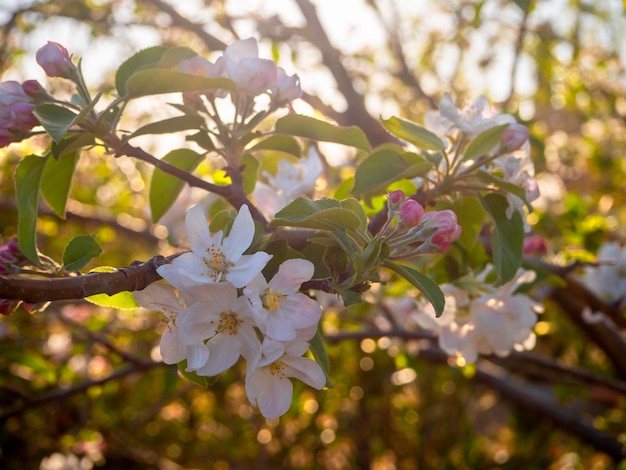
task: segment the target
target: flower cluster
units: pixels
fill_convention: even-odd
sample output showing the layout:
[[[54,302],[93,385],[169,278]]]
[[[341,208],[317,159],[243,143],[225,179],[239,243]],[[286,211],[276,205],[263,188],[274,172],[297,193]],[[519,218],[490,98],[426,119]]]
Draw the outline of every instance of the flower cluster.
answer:
[[[388,194],[388,206],[387,220],[380,234],[385,237],[386,244],[390,247],[390,259],[404,259],[423,254],[436,253],[443,254],[449,249],[452,243],[458,239],[462,231],[455,213],[450,210],[446,210],[425,212],[424,208],[415,200],[406,198],[405,194],[399,189]]]
[[[6,81],[0,83],[0,148],[8,145],[13,142],[18,142],[27,137],[30,130],[39,123],[33,112],[35,105],[35,100],[33,96],[29,95],[30,91],[39,89],[37,82],[32,80],[21,84],[15,81]]]
[[[438,111],[428,111],[425,116],[425,126],[437,135],[451,148],[452,143],[468,142],[482,133],[497,126],[508,125],[503,131],[498,144],[487,154],[474,159],[465,159],[455,146],[453,159],[443,159],[440,164],[442,173],[453,173],[452,177],[459,176],[466,177],[470,172],[483,171],[493,175],[519,188],[524,195],[523,199],[510,191],[506,195],[509,206],[506,214],[510,218],[515,210],[521,214],[522,220],[526,220],[523,207],[526,203],[530,203],[539,197],[539,188],[534,176],[534,166],[530,157],[529,133],[526,127],[516,122],[513,116],[506,114],[493,114],[488,99],[484,96],[479,97],[461,109],[456,107],[450,95],[446,93],[442,98]],[[437,175],[432,175],[431,180],[439,183]],[[525,228],[528,232],[530,227],[525,223]]]
[[[271,60],[259,58],[258,45],[254,38],[247,39],[235,41],[226,48],[222,56],[213,62],[201,57],[196,57],[182,61],[179,65],[179,70],[184,72],[211,78],[225,77],[231,79],[240,91],[247,95],[252,97],[268,92],[271,96],[274,104],[280,105],[301,97],[301,90],[298,75],[289,76],[283,68],[279,67]]]
[[[613,242],[609,242],[602,245],[597,254],[599,265],[586,267],[582,277],[585,286],[605,302],[615,305],[622,310],[626,310],[626,248],[621,247],[619,243]]]
[[[214,376],[230,368],[242,357],[246,360],[246,391],[250,401],[258,407],[265,417],[274,418],[284,414],[290,406],[293,389],[289,377],[297,378],[315,388],[321,389],[326,381],[323,371],[315,361],[303,356],[309,347],[308,341],[314,337],[321,314],[319,303],[299,292],[302,283],[311,279],[314,271],[313,263],[303,259],[290,259],[283,262],[274,276],[268,282],[261,272],[272,256],[264,252],[245,255],[254,238],[254,224],[247,205],[242,205],[228,236],[224,236],[222,230],[211,235],[202,209],[198,205],[190,209],[184,222],[191,250],[175,258],[171,263],[158,268],[158,272],[172,287],[154,284],[134,295],[141,306],[164,312],[168,323],[160,343],[162,359],[169,364],[176,364],[186,361],[185,370],[203,376]]]
[[[432,330],[438,333],[439,346],[450,355],[462,357],[466,363],[475,362],[479,354],[493,354],[506,357],[512,350],[529,350],[534,347],[536,338],[532,330],[537,320],[536,314],[541,311],[541,306],[526,295],[515,291],[522,285],[534,281],[535,271],[525,271],[520,269],[514,279],[498,288],[483,282],[490,270],[489,266],[482,274],[478,275],[473,286],[469,292],[451,284],[445,284],[441,286],[446,298],[446,306],[442,316],[436,318],[431,304],[424,300],[418,301],[417,309],[412,316],[412,320],[423,328]]]

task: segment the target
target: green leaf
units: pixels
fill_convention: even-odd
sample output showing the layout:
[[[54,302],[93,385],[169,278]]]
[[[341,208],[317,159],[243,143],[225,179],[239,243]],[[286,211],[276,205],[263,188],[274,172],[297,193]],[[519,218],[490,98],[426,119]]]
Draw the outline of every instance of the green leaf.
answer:
[[[481,199],[483,205],[492,218],[495,225],[492,242],[492,253],[494,264],[498,274],[496,284],[501,285],[513,279],[521,264],[523,251],[524,228],[522,219],[518,211],[514,211],[510,219],[506,216],[506,210],[508,207],[508,202],[504,196],[492,193],[485,196]]]
[[[511,193],[521,199],[525,204],[530,212],[532,212],[533,208],[526,198],[526,191],[522,188],[499,177],[485,171],[479,171],[474,175],[482,182],[488,183],[498,189]]]
[[[158,65],[163,55],[168,48],[164,46],[154,46],[142,50],[134,54],[123,63],[121,64],[116,73],[115,82],[117,91],[120,96],[126,96],[126,84],[129,78],[137,71],[144,68]]]
[[[103,252],[93,236],[89,235],[77,235],[69,242],[65,248],[62,256],[63,266],[63,270],[70,272],[80,270],[93,258],[98,256]]]
[[[253,191],[255,186],[258,179],[258,176],[260,164],[258,160],[254,157],[248,153],[243,155],[241,162],[242,167],[243,165],[242,175],[243,179],[242,183],[245,194],[249,195]]]
[[[462,232],[457,242],[468,251],[473,250],[476,244],[486,216],[485,212],[478,199],[473,197],[466,197],[457,200],[451,205],[446,207],[454,211],[457,215],[458,219],[458,223],[462,228]]]
[[[78,151],[65,154],[57,160],[54,158],[47,158],[44,168],[41,183],[41,192],[46,201],[59,217],[65,218],[66,203],[70,192],[74,171],[79,158]]]
[[[175,201],[178,196],[185,185],[184,181],[155,167],[152,177],[149,193],[149,201],[151,212],[152,221],[155,223],[163,216]],[[189,149],[178,149],[172,151],[165,156],[163,160],[187,172],[192,172],[202,160],[203,156]]]
[[[52,138],[55,142],[59,143],[63,137],[76,120],[78,116],[77,114],[64,107],[48,103],[44,103],[35,107],[33,113],[37,118],[46,131]]]
[[[318,328],[315,335],[309,342],[311,352],[315,360],[321,368],[326,378],[326,387],[330,388],[334,388],[334,385],[330,378],[329,372],[330,368],[330,362],[323,339],[320,326]]]
[[[367,193],[384,193],[390,184],[401,179],[409,179],[426,175],[432,168],[432,164],[416,153],[408,152],[399,152],[389,147],[385,147],[374,152],[359,164],[356,170],[354,186],[351,192],[354,195],[361,195]]]
[[[138,129],[129,136],[128,139],[143,135],[154,134],[162,134],[173,133],[193,129],[197,129],[205,123],[204,119],[198,115],[188,114],[187,115],[179,116],[148,124]]]
[[[205,376],[199,376],[196,372],[192,371],[186,371],[187,365],[187,360],[184,360],[177,364],[179,374],[184,378],[197,385],[198,385],[204,389],[208,389],[210,385],[214,382],[209,377]]]
[[[19,247],[22,252],[28,259],[37,264],[40,262],[36,242],[36,230],[38,209],[39,191],[42,175],[47,158],[34,155],[29,155],[23,159],[17,166],[14,176],[16,189],[16,197],[18,212],[18,233]]]
[[[128,310],[135,309],[139,307],[132,293],[128,291],[123,291],[111,296],[107,294],[97,294],[84,298],[89,302],[99,306],[104,307]],[[112,272],[117,270],[117,268],[106,266],[101,266],[91,270],[90,273],[99,272]]]
[[[297,140],[292,137],[283,135],[273,135],[257,143],[249,149],[249,151],[264,150],[273,150],[283,152],[299,158],[302,154],[301,148]]]
[[[92,145],[95,143],[94,134],[80,132],[78,133],[69,133],[59,142],[52,142],[51,149],[54,158],[58,159],[66,154],[83,148],[83,147]]]
[[[233,91],[237,88],[230,79],[224,78],[211,78],[198,76],[170,70],[158,69],[147,69],[138,71],[131,76],[126,83],[127,96],[131,98],[168,93],[173,93],[195,91],[203,92],[211,90],[223,89]]]
[[[359,217],[360,221],[360,227],[364,232],[367,228],[368,221],[364,210],[360,203],[357,199],[353,198],[347,198],[340,201],[341,206],[345,208],[350,210]]]
[[[503,124],[498,126],[492,127],[486,130],[474,138],[465,149],[463,158],[464,160],[473,159],[485,155],[495,147],[500,141],[502,134],[506,128],[508,128],[510,124]]]
[[[269,226],[287,226],[320,230],[336,230],[339,228],[346,230],[356,230],[361,224],[361,219],[356,213],[349,209],[343,207],[339,201],[329,198],[323,198],[319,200],[312,200],[302,197],[296,199],[278,212]]]
[[[347,127],[341,127],[312,117],[295,114],[288,114],[276,122],[275,131],[280,134],[284,134],[311,139],[317,141],[332,142],[354,147],[364,150],[369,150],[370,146],[368,140],[362,130],[355,126]]]
[[[435,134],[427,129],[412,122],[396,117],[392,117],[388,119],[382,119],[383,126],[394,135],[414,145],[419,148],[429,150],[445,150],[445,143]]]
[[[386,268],[401,276],[421,291],[434,307],[436,316],[439,317],[443,312],[445,305],[445,296],[437,284],[427,276],[407,266],[397,264],[386,260],[383,264]]]

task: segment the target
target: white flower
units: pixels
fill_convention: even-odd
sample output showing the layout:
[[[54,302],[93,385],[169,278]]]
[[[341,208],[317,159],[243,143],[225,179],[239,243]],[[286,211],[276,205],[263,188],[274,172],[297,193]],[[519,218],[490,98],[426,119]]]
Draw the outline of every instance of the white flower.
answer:
[[[226,370],[236,363],[241,354],[249,361],[255,359],[260,348],[260,343],[254,329],[254,320],[247,300],[243,297],[238,297],[236,289],[229,283],[219,283],[202,287],[206,292],[203,299],[192,304],[187,311],[186,315],[178,321],[178,328],[180,341],[186,344],[206,343],[209,353],[208,359],[203,366],[196,369],[197,375],[214,376]]]
[[[258,407],[261,413],[267,418],[277,418],[285,413],[289,408],[292,400],[293,386],[290,377],[296,378],[316,389],[322,389],[326,381],[325,376],[320,366],[314,361],[306,357],[302,357],[308,348],[308,343],[299,339],[286,343],[279,342],[266,338],[263,344],[259,359],[250,367],[246,380],[245,389],[250,402]]]
[[[269,183],[257,182],[253,193],[253,197],[262,213],[268,218],[273,218],[274,214],[296,198],[305,195],[314,189],[317,180],[321,174],[323,169],[321,160],[315,148],[311,147],[307,155],[295,163],[285,159],[280,160],[278,164],[278,172],[274,175],[263,171],[263,175]]]
[[[248,39],[235,41],[226,48],[222,57],[220,57],[216,63],[217,67],[223,63],[226,74],[240,89],[254,96],[264,92],[272,88],[276,85],[277,75],[277,67],[273,61],[259,58],[257,42],[253,37]]]
[[[260,275],[244,289],[244,295],[250,300],[258,326],[270,338],[280,341],[289,341],[296,338],[296,330],[307,328],[317,325],[321,316],[321,307],[317,302],[306,295],[298,292],[302,283],[311,279],[314,273],[314,266],[310,261],[302,259],[289,259],[281,264],[275,276],[268,282]]]
[[[160,354],[166,364],[176,364],[187,359],[187,370],[194,370],[204,365],[209,357],[209,351],[203,341],[194,342],[181,341],[178,329],[178,322],[188,314],[187,302],[191,302],[195,299],[203,297],[204,292],[196,290],[189,291],[188,297],[179,298],[171,287],[156,283],[152,283],[141,291],[132,293],[140,306],[153,310],[163,312],[167,320],[167,325],[160,342]]]
[[[475,362],[479,354],[495,354],[499,356],[506,356],[513,350],[528,350],[534,347],[536,338],[532,330],[537,318],[535,314],[541,311],[540,305],[527,296],[516,291],[519,286],[532,281],[535,276],[535,271],[525,271],[520,269],[514,279],[502,286],[495,289],[483,283],[482,288],[484,294],[473,299],[457,287],[445,285],[441,287],[446,296],[446,306],[443,315],[438,319],[434,318],[434,313],[429,305],[423,305],[421,311],[417,316],[417,320],[420,325],[439,333],[439,346],[450,355],[460,355],[468,362]],[[481,282],[487,271],[476,277]]]
[[[503,114],[494,116],[491,109],[489,101],[484,95],[479,96],[468,105],[464,106],[461,110],[456,107],[449,93],[444,93],[440,102],[438,111],[430,111],[425,113],[425,126],[443,139],[459,130],[471,136],[477,135],[492,127],[503,124],[516,122],[513,116],[507,114]]]
[[[603,263],[599,266],[586,267],[583,277],[583,282],[585,286],[603,300],[610,303],[616,303],[622,300],[626,299],[626,248],[622,248],[618,243],[613,242],[609,242],[602,245],[597,254],[597,260]]]
[[[184,253],[169,264],[158,267],[157,272],[175,287],[182,290],[192,285],[216,283],[222,281],[228,281],[238,288],[245,287],[264,267],[272,256],[264,252],[257,252],[251,255],[242,255],[250,246],[254,236],[254,223],[247,205],[242,205],[227,237],[223,237],[222,230],[212,235],[209,231],[208,225],[201,207],[195,206],[188,211],[185,221],[187,236],[192,251]]]

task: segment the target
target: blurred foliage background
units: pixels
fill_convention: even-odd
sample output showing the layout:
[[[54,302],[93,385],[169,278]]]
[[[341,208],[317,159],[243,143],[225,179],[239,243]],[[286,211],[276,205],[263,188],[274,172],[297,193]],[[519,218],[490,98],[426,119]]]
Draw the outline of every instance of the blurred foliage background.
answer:
[[[335,389],[317,392],[297,384],[291,411],[279,420],[265,420],[248,403],[239,373],[230,370],[206,391],[178,377],[176,369],[154,360],[163,320],[148,312],[110,310],[82,302],[58,302],[36,316],[22,311],[0,320],[0,462],[1,468],[202,468],[547,469],[600,469],[620,466],[610,450],[626,444],[626,390],[623,371],[608,359],[602,344],[572,320],[582,307],[546,293],[546,311],[537,327],[538,344],[534,353],[514,358],[503,368],[487,357],[473,367],[452,367],[435,350],[417,355],[426,340],[377,334],[377,326],[389,319],[382,305],[361,305],[345,310],[330,302],[324,318]],[[548,238],[550,261],[593,260],[602,241],[626,239],[626,19],[623,2],[568,0],[452,0],[445,2],[286,0],[280,2],[216,0],[178,2],[159,0],[5,0],[0,7],[0,72],[3,80],[46,79],[34,63],[35,51],[48,40],[59,42],[80,58],[91,88],[111,93],[115,67],[139,49],[156,44],[186,45],[205,55],[239,38],[257,36],[264,56],[272,56],[290,72],[299,73],[305,95],[299,106],[320,113],[344,125],[359,125],[374,143],[384,140],[378,117],[396,114],[421,123],[424,111],[435,108],[443,91],[451,91],[459,103],[484,93],[501,109],[529,126],[542,196],[529,220],[535,232]],[[162,252],[169,232],[161,226],[150,227],[146,206],[146,169],[129,159],[91,153],[83,155],[66,222],[45,214],[40,221],[40,242],[46,253],[59,253],[75,233],[95,233],[104,250],[98,265],[124,266]],[[0,150],[0,236],[7,239],[16,233],[12,175],[17,160],[42,148],[32,140]],[[146,101],[131,114],[138,122],[161,112],[163,108]],[[180,141],[144,140],[145,147],[160,157]],[[605,378],[612,386],[602,385],[568,373],[585,369]],[[62,94],[64,83],[47,79],[47,86]],[[559,420],[558,405],[568,419]],[[539,356],[557,360],[546,365]],[[182,220],[183,209],[170,220]]]

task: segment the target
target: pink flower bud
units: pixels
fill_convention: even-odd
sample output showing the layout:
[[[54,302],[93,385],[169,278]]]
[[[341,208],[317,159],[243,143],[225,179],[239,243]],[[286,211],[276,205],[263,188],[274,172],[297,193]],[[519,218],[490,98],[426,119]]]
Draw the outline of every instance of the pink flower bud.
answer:
[[[66,48],[56,42],[48,41],[48,43],[40,48],[36,54],[36,60],[48,76],[53,77],[58,77],[70,79],[74,79],[77,73],[76,69]]]
[[[462,229],[458,222],[456,214],[450,210],[443,210],[425,213],[422,219],[422,224],[436,229],[431,237],[430,244],[438,253],[444,253],[448,250],[452,243],[458,239],[462,233]]]
[[[547,253],[548,244],[547,240],[543,237],[539,235],[532,235],[524,240],[523,245],[523,253],[528,254],[541,255]]]
[[[14,81],[0,82],[0,147],[3,147],[12,142],[18,142],[27,136],[29,131],[39,122],[32,113],[35,106],[32,102],[32,98],[26,94],[20,83]]]
[[[390,204],[394,204],[395,205],[399,204],[403,202],[405,198],[405,193],[401,190],[394,190],[388,194],[388,199]]]
[[[15,255],[21,254],[21,251],[19,247],[19,242],[17,237],[12,237],[8,242],[6,246],[9,251],[10,252]]]
[[[36,80],[27,80],[22,83],[22,86],[24,93],[38,103],[50,100],[51,98],[50,96],[41,84]]]
[[[502,149],[508,152],[514,151],[518,149],[528,140],[529,134],[528,128],[525,126],[517,123],[513,123],[506,128],[502,134],[500,142]]]
[[[424,214],[424,208],[416,201],[412,199],[407,199],[409,200],[404,201],[400,209],[400,217],[404,224],[410,227],[417,226],[421,221]]]

